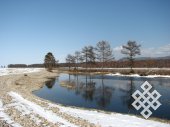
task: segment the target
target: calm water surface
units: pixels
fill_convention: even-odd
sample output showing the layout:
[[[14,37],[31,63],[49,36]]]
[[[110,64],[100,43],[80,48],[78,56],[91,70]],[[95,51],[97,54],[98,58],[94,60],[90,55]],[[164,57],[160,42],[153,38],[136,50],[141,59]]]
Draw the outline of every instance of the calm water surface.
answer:
[[[140,115],[140,112],[142,109],[138,111],[134,109],[135,108],[131,105],[134,100],[131,96],[136,90],[140,90],[142,93],[142,89],[140,87],[144,81],[148,81],[153,87],[155,89],[162,95],[159,100],[162,105],[155,111],[154,110],[150,110],[153,111],[152,117],[156,117],[170,120],[170,78],[139,78],[110,76],[94,75],[93,76],[89,75],[78,75],[60,74],[60,76],[56,78],[56,79],[46,83],[43,88],[33,92],[36,95],[42,98],[58,103],[66,105],[73,106],[89,108],[97,109],[114,112],[122,113],[127,114],[131,114]]]

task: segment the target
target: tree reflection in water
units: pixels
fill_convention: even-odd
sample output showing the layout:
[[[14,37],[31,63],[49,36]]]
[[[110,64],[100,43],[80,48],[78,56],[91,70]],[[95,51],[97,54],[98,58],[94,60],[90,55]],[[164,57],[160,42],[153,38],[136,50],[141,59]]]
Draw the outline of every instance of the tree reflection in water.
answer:
[[[98,87],[96,91],[95,99],[96,99],[98,105],[104,108],[105,107],[110,104],[113,90],[114,90],[114,88],[107,86],[105,86],[104,81],[104,77],[102,74],[102,79],[101,80],[102,86]]]
[[[96,83],[92,80],[92,76],[90,75],[85,75],[85,81],[80,80],[79,82],[79,75],[77,74],[78,75],[74,75],[74,80],[71,80],[71,78],[69,78],[69,82],[72,83],[74,82],[75,90],[75,94],[77,95],[81,95],[84,99],[88,101],[88,100],[93,101],[93,98],[95,90],[95,85]]]
[[[128,81],[126,90],[121,89],[121,91],[125,93],[122,97],[123,104],[126,105],[127,105],[127,106],[129,110],[130,113],[130,109],[131,111],[133,109],[134,111],[134,106],[133,108],[132,104],[134,101],[133,96],[132,98],[132,94],[133,94],[135,90],[135,86],[134,83],[133,78],[130,78],[129,83]]]
[[[75,90],[75,94],[77,95],[81,95],[86,101],[96,101],[96,102],[99,106],[104,108],[105,107],[110,104],[112,95],[114,88],[113,88],[109,86],[105,86],[104,81],[104,76],[102,76],[101,83],[97,84],[96,83],[93,79],[93,76],[91,75],[85,75],[85,79],[83,80],[79,80],[79,75],[74,75],[74,77],[72,80],[69,74],[69,81],[62,81],[63,84],[60,83],[60,85],[67,88],[68,89]],[[95,86],[98,85],[97,87]]]
[[[75,77],[76,81],[75,94],[78,95],[82,92],[80,91],[81,89],[81,88],[79,84],[79,75],[78,74],[74,75],[77,77]]]
[[[54,79],[56,78],[52,79],[48,81],[45,82],[45,86],[46,85],[48,89],[52,89],[53,85],[54,86],[56,79]]]
[[[83,87],[82,95],[85,100],[88,100],[93,101],[95,89],[96,89],[95,84],[96,84],[92,79],[92,74],[91,76],[90,74],[88,79],[86,74],[86,79],[84,84],[82,81],[81,85],[83,85],[82,89]],[[89,78],[89,82],[88,80]]]

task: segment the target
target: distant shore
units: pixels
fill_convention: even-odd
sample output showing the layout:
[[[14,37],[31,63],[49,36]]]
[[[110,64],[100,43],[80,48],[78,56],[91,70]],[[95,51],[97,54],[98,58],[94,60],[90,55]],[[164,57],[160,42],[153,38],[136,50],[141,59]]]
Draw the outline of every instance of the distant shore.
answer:
[[[77,74],[75,73],[82,74],[90,73],[93,74],[111,74],[115,75],[120,74],[120,76],[138,76],[136,75],[140,76],[151,77],[153,76],[154,77],[169,77],[170,75],[170,68],[133,68],[133,73],[129,72],[132,70],[129,68],[102,68],[104,69],[100,68],[84,68],[78,67],[80,68],[76,69],[72,67],[72,68],[68,69],[70,68],[59,68],[59,70],[72,74]]]

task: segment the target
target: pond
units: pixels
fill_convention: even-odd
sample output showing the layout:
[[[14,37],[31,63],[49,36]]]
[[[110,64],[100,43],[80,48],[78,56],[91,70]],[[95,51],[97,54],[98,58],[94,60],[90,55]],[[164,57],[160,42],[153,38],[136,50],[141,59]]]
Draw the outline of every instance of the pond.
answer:
[[[48,100],[68,106],[74,106],[88,108],[97,109],[107,111],[120,113],[127,114],[131,114],[140,115],[142,109],[138,111],[131,105],[135,99],[131,96],[136,90],[143,91],[140,87],[145,81],[148,81],[156,91],[157,90],[162,96],[158,99],[162,105],[156,110],[150,110],[154,113],[150,117],[155,117],[163,119],[167,119],[170,120],[170,78],[151,78],[133,77],[129,77],[102,75],[77,75],[63,74],[59,74],[61,75],[54,80],[46,82],[42,88],[38,90],[33,92],[37,96]]]

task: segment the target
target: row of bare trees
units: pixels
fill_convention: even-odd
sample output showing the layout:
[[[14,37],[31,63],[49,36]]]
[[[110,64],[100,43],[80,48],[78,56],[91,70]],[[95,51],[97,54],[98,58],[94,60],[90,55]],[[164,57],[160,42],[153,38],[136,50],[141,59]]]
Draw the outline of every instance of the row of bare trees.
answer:
[[[78,69],[78,64],[80,63],[84,63],[85,65],[86,70],[88,66],[89,67],[92,67],[90,66],[96,63],[94,62],[101,62],[102,64],[102,68],[104,67],[104,63],[110,61],[112,61],[114,59],[112,50],[110,44],[106,41],[101,41],[97,43],[96,47],[91,46],[87,46],[83,47],[81,51],[76,51],[73,55],[69,54],[67,55],[66,60],[66,64],[67,62],[70,70],[70,67],[76,63],[76,69]]]
[[[106,41],[99,41],[96,45],[95,47],[91,46],[87,46],[83,47],[81,51],[77,51],[73,54],[68,54],[66,58],[66,62],[68,65],[70,71],[71,66],[72,68],[74,64],[75,65],[77,66],[74,68],[78,69],[79,64],[81,63],[85,64],[86,71],[88,67],[90,67],[96,63],[101,63],[101,67],[103,71],[103,69],[107,63],[114,61],[114,57],[112,49],[110,43]],[[132,69],[134,62],[134,58],[136,55],[140,55],[140,45],[137,44],[136,41],[128,41],[127,44],[122,46],[123,49],[122,49],[121,53],[126,55],[128,59],[130,62],[131,72],[133,72],[133,69]]]

